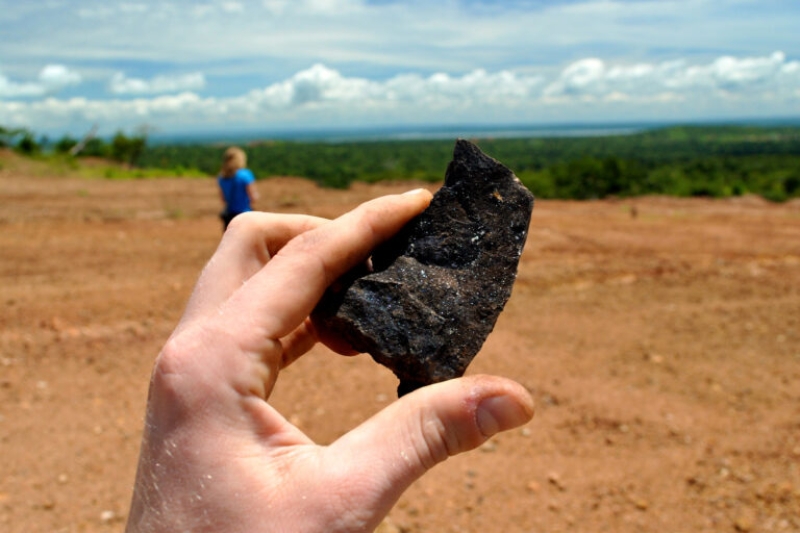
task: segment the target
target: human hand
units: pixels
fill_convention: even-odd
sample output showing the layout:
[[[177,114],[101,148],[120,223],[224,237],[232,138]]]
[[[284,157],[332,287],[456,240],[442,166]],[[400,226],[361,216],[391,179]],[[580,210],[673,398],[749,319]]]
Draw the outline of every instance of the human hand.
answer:
[[[127,532],[372,532],[412,482],[445,458],[477,447],[495,433],[521,425],[533,417],[532,399],[521,385],[499,377],[474,376],[431,385],[403,397],[328,446],[318,446],[267,403],[280,370],[310,349],[318,339],[308,316],[328,286],[351,267],[365,260],[376,245],[388,238],[427,206],[431,196],[426,190],[375,199],[332,221],[307,216],[246,213],[234,219],[215,253],[201,275],[179,325],[157,357],[151,380],[143,439]]]

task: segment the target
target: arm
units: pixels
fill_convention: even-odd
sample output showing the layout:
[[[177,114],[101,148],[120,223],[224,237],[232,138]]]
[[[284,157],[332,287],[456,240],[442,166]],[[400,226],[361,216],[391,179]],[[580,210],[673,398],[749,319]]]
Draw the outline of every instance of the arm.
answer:
[[[254,205],[255,203],[260,197],[259,193],[256,187],[255,182],[251,182],[246,187],[246,191],[250,201],[251,205]]]

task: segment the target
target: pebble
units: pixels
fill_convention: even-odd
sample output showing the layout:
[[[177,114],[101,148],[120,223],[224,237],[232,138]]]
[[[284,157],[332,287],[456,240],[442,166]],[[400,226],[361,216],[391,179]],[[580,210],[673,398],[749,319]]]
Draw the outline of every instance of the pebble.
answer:
[[[495,442],[491,440],[487,441],[479,447],[480,451],[487,453],[491,453],[496,451],[497,450],[497,446],[496,442]]]
[[[375,531],[375,533],[402,533],[402,529],[387,518],[380,524]]]
[[[566,487],[563,483],[559,475],[553,471],[548,474],[548,482],[557,488],[561,491],[565,491]]]
[[[112,522],[116,519],[116,515],[114,511],[109,510],[105,510],[101,512],[100,517],[101,522],[106,523]]]
[[[649,504],[646,500],[642,499],[635,499],[634,502],[635,507],[639,510],[644,511],[645,511],[649,508]]]

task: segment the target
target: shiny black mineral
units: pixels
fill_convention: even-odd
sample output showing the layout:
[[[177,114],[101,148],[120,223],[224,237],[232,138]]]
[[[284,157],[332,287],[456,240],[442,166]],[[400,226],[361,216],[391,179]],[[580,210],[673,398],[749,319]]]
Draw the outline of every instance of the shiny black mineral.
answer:
[[[374,360],[392,370],[400,380],[398,395],[402,395],[422,386],[461,376],[492,330],[511,293],[520,257],[525,243],[534,201],[533,196],[508,168],[480,151],[473,143],[458,140],[441,189],[435,194],[429,207],[404,227],[400,233],[373,251],[371,272],[364,268],[352,271],[327,292],[315,311],[314,319],[345,340],[357,351],[370,353]]]

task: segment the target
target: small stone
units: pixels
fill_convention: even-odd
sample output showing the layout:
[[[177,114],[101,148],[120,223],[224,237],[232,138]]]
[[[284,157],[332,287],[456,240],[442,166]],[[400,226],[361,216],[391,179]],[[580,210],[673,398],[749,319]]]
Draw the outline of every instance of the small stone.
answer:
[[[548,475],[548,482],[554,486],[562,492],[566,490],[566,487],[558,474],[554,472],[550,472]]]
[[[402,533],[404,530],[394,523],[388,518],[385,518],[379,525],[375,531],[375,533]]]
[[[466,140],[458,140],[441,189],[435,194],[429,207],[392,238],[374,250],[371,258],[372,272],[363,265],[347,274],[326,293],[313,315],[316,324],[344,340],[356,351],[369,353],[375,361],[391,369],[400,380],[399,397],[422,386],[462,376],[492,330],[511,293],[523,247],[526,240],[534,201],[533,196],[510,170]]]
[[[538,482],[534,481],[530,481],[526,486],[526,490],[530,493],[534,494],[539,492],[541,488],[541,486]]]
[[[479,447],[479,450],[486,453],[491,453],[496,451],[497,449],[497,443],[491,440],[488,440]]]
[[[106,523],[108,523],[114,521],[116,517],[116,514],[111,510],[106,510],[102,512],[101,511],[100,518],[101,522]]]
[[[302,428],[303,426],[303,420],[302,418],[299,414],[295,413],[291,415],[290,415],[288,421],[289,419],[290,424],[298,428]]]

